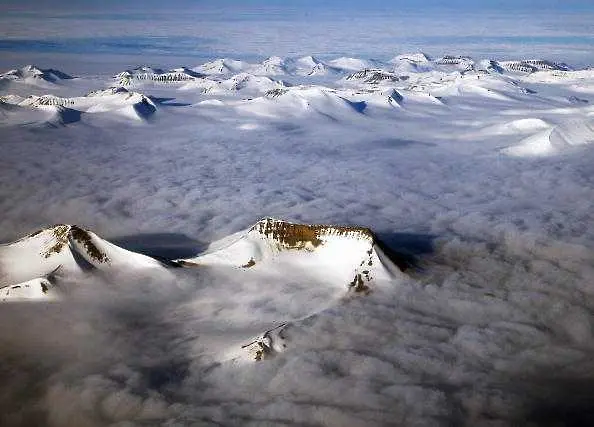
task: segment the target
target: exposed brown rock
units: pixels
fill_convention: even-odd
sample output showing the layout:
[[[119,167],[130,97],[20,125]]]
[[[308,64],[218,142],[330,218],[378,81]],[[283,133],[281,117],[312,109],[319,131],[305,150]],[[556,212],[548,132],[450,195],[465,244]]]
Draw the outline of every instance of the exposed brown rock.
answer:
[[[272,332],[281,329],[278,333],[278,337],[284,338],[282,334],[287,326],[286,322],[267,331],[262,335],[253,341],[247,344],[241,346],[242,349],[247,349],[253,354],[254,360],[259,361],[263,360],[270,357],[274,356],[276,352],[273,346],[273,339]],[[283,347],[287,347],[284,344]]]
[[[362,276],[360,273],[356,273],[354,277],[353,281],[349,283],[349,289],[353,289],[356,293],[362,293],[367,294],[371,292],[371,291],[370,287],[365,284],[363,280]]]
[[[174,261],[181,266],[186,267],[196,267],[200,266],[200,264],[195,262],[193,262],[186,260],[176,260],[178,261]]]
[[[298,224],[270,218],[265,218],[252,227],[251,231],[255,231],[277,242],[282,249],[313,249],[323,244],[321,237],[333,235],[338,236],[344,236],[348,235],[357,236],[374,241],[373,233],[368,228],[353,226],[343,226],[312,224]]]
[[[66,225],[55,225],[52,230],[55,238],[57,239],[56,243],[52,246],[43,254],[45,258],[49,258],[54,254],[60,253],[64,247],[68,244],[68,240],[70,228],[70,226]],[[45,230],[41,230],[30,235],[32,236],[37,235]]]
[[[251,259],[244,265],[242,265],[242,268],[249,268],[255,265],[256,263],[254,259],[253,258],[249,258]]]
[[[96,247],[92,241],[91,237],[87,231],[82,229],[77,226],[72,226],[70,232],[71,230],[71,236],[78,242],[83,245],[88,255],[93,259],[98,262],[109,262],[107,255],[102,252]]]

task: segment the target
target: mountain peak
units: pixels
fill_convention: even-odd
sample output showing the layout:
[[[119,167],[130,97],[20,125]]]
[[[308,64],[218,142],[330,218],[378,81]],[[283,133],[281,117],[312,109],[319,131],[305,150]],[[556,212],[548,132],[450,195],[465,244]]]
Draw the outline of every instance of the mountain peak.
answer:
[[[363,227],[310,224],[304,224],[294,223],[278,219],[268,217],[261,220],[251,227],[250,231],[256,232],[273,241],[277,244],[279,249],[293,249],[298,250],[303,249],[310,250],[324,244],[323,237],[332,235],[337,236],[346,236],[355,237],[367,240],[374,241],[373,233],[368,229]]]
[[[423,63],[427,63],[431,61],[431,58],[426,54],[422,52],[417,52],[413,53],[407,53],[398,55],[389,62],[406,61],[420,64]]]
[[[27,65],[18,69],[10,70],[4,74],[0,74],[0,78],[11,80],[24,80],[29,79],[42,80],[47,82],[54,83],[60,80],[72,79],[71,76],[61,71],[53,69],[42,69],[34,65]]]
[[[11,286],[37,279],[43,279],[59,270],[65,273],[78,273],[90,269],[133,268],[131,269],[161,266],[159,262],[151,258],[131,252],[110,243],[88,230],[76,225],[59,224],[39,230],[11,243],[0,245],[0,288]]]
[[[319,283],[356,292],[369,292],[373,284],[401,274],[397,264],[385,252],[373,232],[366,227],[352,226],[296,223],[268,217],[262,219],[248,229],[214,243],[208,251],[193,258],[177,261],[183,266],[224,265],[255,273],[262,272],[275,275],[301,274],[310,278],[313,283]]]

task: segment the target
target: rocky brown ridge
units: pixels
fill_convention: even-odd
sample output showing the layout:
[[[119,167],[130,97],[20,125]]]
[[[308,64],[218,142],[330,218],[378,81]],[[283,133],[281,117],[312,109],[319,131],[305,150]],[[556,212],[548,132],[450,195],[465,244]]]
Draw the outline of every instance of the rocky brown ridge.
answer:
[[[73,240],[74,240],[84,247],[85,251],[90,258],[95,261],[101,263],[107,263],[110,261],[109,257],[98,248],[93,242],[91,236],[88,231],[76,225],[69,225],[59,224],[46,229],[42,229],[30,234],[22,240],[36,236],[45,231],[51,231],[55,240],[54,244],[41,254],[46,258],[50,258],[52,255],[60,253]]]
[[[278,219],[266,217],[261,220],[249,229],[255,231],[276,242],[279,249],[312,250],[323,244],[323,238],[326,236],[342,236],[356,238],[369,241],[372,247],[377,246],[399,269],[404,270],[411,266],[411,262],[410,257],[398,253],[391,248],[384,242],[369,228],[360,226],[333,225],[323,224],[304,224],[294,223]]]
[[[324,245],[326,240],[331,237],[343,237],[349,239],[356,239],[368,242],[369,247],[360,266],[361,270],[368,270],[372,265],[372,255],[376,247],[399,269],[403,271],[412,265],[410,256],[396,252],[378,238],[372,230],[366,227],[343,225],[317,224],[308,224],[296,223],[278,219],[267,217],[260,220],[246,231],[246,237],[250,235],[266,242],[276,251],[301,251],[312,252]],[[197,258],[189,259],[179,259],[174,261],[177,266],[195,267],[203,264],[198,254]],[[238,267],[244,268],[250,268],[257,264],[257,259],[251,258],[239,261]],[[366,291],[363,287],[359,285],[359,281],[356,276],[350,287],[358,291]],[[361,280],[370,280],[369,274],[364,273]]]
[[[323,244],[323,236],[346,236],[360,238],[365,240],[369,240],[373,243],[377,240],[372,232],[369,228],[354,226],[324,225],[318,224],[301,224],[289,222],[272,218],[264,218],[254,225],[250,230],[258,233],[274,241],[279,245],[279,249],[302,249],[311,250]]]

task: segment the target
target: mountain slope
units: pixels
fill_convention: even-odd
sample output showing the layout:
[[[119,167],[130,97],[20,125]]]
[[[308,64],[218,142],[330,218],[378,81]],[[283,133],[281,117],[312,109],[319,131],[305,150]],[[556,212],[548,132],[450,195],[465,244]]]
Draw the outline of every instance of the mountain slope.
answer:
[[[37,292],[31,295],[44,296],[43,286],[47,287],[46,278],[56,272],[66,275],[72,274],[76,275],[89,270],[119,270],[132,271],[149,268],[162,268],[161,263],[149,257],[125,250],[102,239],[92,232],[75,225],[57,225],[49,228],[40,230],[12,243],[0,245],[0,291],[9,287],[13,290],[26,288],[25,283],[33,287],[42,289],[41,295]],[[12,292],[13,296],[18,297],[19,292]],[[0,294],[6,298],[11,295]]]
[[[84,96],[66,98],[52,95],[45,95],[39,96],[31,95],[25,98],[14,95],[10,95],[0,98],[3,104],[25,113],[34,110],[47,113],[42,116],[39,122],[52,125],[63,125],[79,121],[82,113],[99,113],[110,112],[136,120],[146,120],[158,110],[153,101],[142,93],[129,91],[122,87],[112,87],[107,89],[94,91]],[[23,114],[22,120],[31,123],[31,114]]]
[[[61,80],[73,79],[70,75],[55,69],[41,69],[33,65],[28,65],[21,68],[11,70],[0,75],[0,80],[3,79],[11,81],[20,81],[32,83],[40,81],[52,83],[55,83]]]
[[[224,265],[254,272],[272,270],[284,274],[296,268],[300,273],[326,283],[336,284],[357,292],[366,292],[370,290],[369,284],[376,281],[387,280],[401,274],[399,270],[382,249],[376,237],[369,229],[361,227],[309,224],[299,224],[271,218],[264,218],[249,229],[229,237],[212,245],[210,251],[193,258],[178,261],[184,266],[211,265]]]

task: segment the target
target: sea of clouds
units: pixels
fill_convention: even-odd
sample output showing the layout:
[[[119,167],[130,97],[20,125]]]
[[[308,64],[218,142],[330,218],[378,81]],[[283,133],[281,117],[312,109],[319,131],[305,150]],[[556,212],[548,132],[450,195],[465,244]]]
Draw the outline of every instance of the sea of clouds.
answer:
[[[161,105],[155,117],[146,122],[132,122],[105,116],[86,117],[70,126],[0,126],[0,240],[9,241],[52,223],[80,224],[121,245],[152,251],[156,255],[191,256],[210,242],[250,226],[265,215],[312,223],[362,224],[416,261],[407,278],[376,290],[366,298],[334,299],[334,292],[323,288],[315,293],[297,280],[286,283],[248,281],[222,270],[177,271],[169,278],[126,277],[115,282],[98,276],[63,285],[71,290],[67,303],[13,304],[0,307],[0,425],[92,426],[500,426],[500,425],[584,425],[592,417],[594,228],[592,226],[594,151],[589,146],[542,158],[507,157],[500,150],[521,140],[523,135],[474,136],[479,129],[535,114],[530,104],[486,102],[448,109],[433,106],[392,115],[278,117],[271,119],[223,108],[197,108],[193,94],[173,92],[179,105]],[[588,36],[586,17],[537,17],[527,22],[499,14],[486,27],[462,16],[462,22],[419,16],[403,26],[387,16],[367,20],[252,18],[241,20],[205,19],[196,23],[191,17],[121,19],[60,16],[41,21],[34,15],[0,19],[5,52],[0,65],[37,59],[68,72],[90,72],[89,89],[98,89],[133,50],[69,53],[70,38],[115,37],[122,44],[128,36],[197,37],[199,54],[234,53],[243,58],[275,54],[320,53],[329,55],[385,56],[415,48],[442,50],[430,42],[447,34],[447,51],[480,55],[546,56],[587,63],[591,59],[584,45],[571,37]],[[282,320],[297,319],[289,330],[289,351],[261,363],[232,363],[220,356],[230,348]],[[472,21],[468,37],[485,31],[512,40],[459,38],[459,29]],[[46,47],[32,50],[30,40],[55,39],[65,46],[55,55]],[[330,309],[313,312],[308,303],[332,301]],[[542,44],[531,45],[520,41],[535,34],[542,36]],[[159,53],[150,59],[162,65],[172,60]],[[146,90],[161,97],[172,92],[156,88]],[[193,55],[178,53],[190,62]]]

